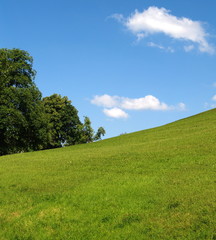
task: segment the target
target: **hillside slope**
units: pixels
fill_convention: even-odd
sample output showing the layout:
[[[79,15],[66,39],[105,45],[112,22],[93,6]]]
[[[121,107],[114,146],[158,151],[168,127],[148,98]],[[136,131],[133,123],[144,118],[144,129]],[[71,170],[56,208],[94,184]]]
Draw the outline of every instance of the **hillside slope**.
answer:
[[[103,240],[128,239],[132,240],[153,239],[186,239],[191,240],[216,239],[216,126],[216,108],[209,111],[160,127],[120,136],[95,143],[37,152],[4,156],[0,158],[0,239],[62,239]]]

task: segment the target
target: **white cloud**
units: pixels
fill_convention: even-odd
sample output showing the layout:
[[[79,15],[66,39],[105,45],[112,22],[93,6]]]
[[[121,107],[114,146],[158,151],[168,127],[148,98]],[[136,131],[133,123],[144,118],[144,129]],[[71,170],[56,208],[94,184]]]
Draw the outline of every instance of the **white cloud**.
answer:
[[[151,95],[149,95],[142,98],[137,98],[133,99],[127,98],[121,98],[120,106],[124,109],[133,110],[168,110],[169,108],[170,107],[166,104],[161,102],[155,97]]]
[[[142,12],[140,12],[137,10],[133,13],[126,20],[121,14],[121,21],[127,28],[129,30],[139,38],[141,33],[145,35],[145,36],[159,33],[162,33],[172,38],[182,40],[189,41],[198,44],[198,47],[201,52],[214,53],[214,48],[208,43],[207,39],[208,35],[202,25],[201,21],[194,21],[188,18],[183,17],[179,18],[175,16],[170,14],[170,11],[164,8],[160,8],[152,6]]]
[[[162,102],[161,102],[155,97],[151,95],[148,95],[144,97],[140,98],[133,98],[135,99],[117,96],[111,96],[106,94],[101,96],[96,95],[91,101],[91,103],[100,106],[108,108],[115,107],[116,107],[129,110],[169,110],[170,107],[166,104]]]
[[[116,108],[106,109],[103,110],[104,114],[108,116],[108,117],[117,118],[128,118],[128,114],[126,112],[119,108],[115,107]]]
[[[193,50],[195,48],[194,45],[187,45],[189,46],[184,46],[184,50],[187,52],[189,52]]]
[[[186,109],[186,105],[184,103],[180,103],[177,105],[177,109],[181,111],[185,111]]]
[[[96,105],[110,108],[118,105],[118,97],[114,96],[110,96],[110,95],[105,94],[101,96],[96,95],[91,101],[91,103]]]
[[[152,42],[148,42],[148,44],[147,45],[151,47],[155,47],[161,49],[165,49],[165,47],[163,47],[163,46]]]
[[[117,20],[119,22],[123,23],[124,21],[125,20],[123,15],[121,14],[115,13],[117,14],[114,14],[107,18],[112,18]]]
[[[141,41],[145,36],[145,34],[143,33],[137,33],[137,42]]]
[[[159,44],[157,44],[153,42],[148,42],[147,44],[148,46],[157,48],[168,51],[169,52],[174,52],[174,49],[171,47],[165,47]]]
[[[216,96],[215,94],[212,98],[213,101],[216,101]]]
[[[138,98],[131,98],[116,96],[112,96],[105,94],[105,95],[98,96],[100,95],[93,96],[95,97],[91,100],[91,103],[105,108],[103,111],[107,116],[117,118],[127,118],[128,114],[124,111],[122,110],[153,110],[158,111],[175,110],[179,110],[181,111],[186,109],[186,107],[184,103],[179,103],[178,105],[174,106],[170,106],[163,102],[162,102],[157,98],[151,95],[148,95],[144,97]]]

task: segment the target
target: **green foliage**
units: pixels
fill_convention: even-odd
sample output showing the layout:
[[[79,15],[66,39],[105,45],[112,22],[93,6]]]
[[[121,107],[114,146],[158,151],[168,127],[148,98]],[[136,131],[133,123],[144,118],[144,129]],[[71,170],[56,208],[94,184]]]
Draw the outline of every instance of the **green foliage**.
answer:
[[[90,119],[86,116],[84,118],[84,124],[80,126],[81,142],[82,143],[88,143],[93,141],[94,131],[92,127],[91,128],[91,123]]]
[[[0,155],[44,149],[61,147],[67,145],[74,145],[80,143],[85,143],[100,139],[101,135],[105,134],[102,128],[97,134],[97,138],[94,138],[90,120],[86,116],[84,125],[80,122],[77,109],[72,105],[70,100],[66,97],[62,97],[56,93],[42,100],[41,94],[34,82],[36,72],[33,68],[33,58],[25,51],[17,49],[0,49]]]
[[[53,95],[43,98],[43,102],[45,109],[45,111],[48,117],[49,121],[49,141],[47,147],[48,148],[54,148],[63,146],[65,144],[73,145],[78,143],[80,142],[79,135],[79,127],[81,123],[78,116],[78,112],[76,108],[72,105],[70,99],[69,101],[67,97],[61,97],[61,95],[57,94],[53,94]]]
[[[33,59],[27,52],[17,49],[10,50],[6,49],[0,49],[0,155],[25,151],[41,149],[47,139],[47,121],[42,103],[41,102],[41,94],[34,83],[34,79],[36,72],[32,69]]]
[[[83,124],[79,126],[80,136],[80,143],[89,143],[94,141],[101,140],[101,137],[105,135],[105,129],[103,127],[99,127],[96,133],[95,135],[95,133],[92,127],[91,128],[91,123],[90,119],[86,116],[84,118],[84,124]]]
[[[124,135],[98,142],[44,151],[4,156],[0,157],[0,239],[36,239],[107,240],[163,240],[211,240],[216,239],[215,229],[216,223],[216,176],[215,172],[216,138],[216,109],[157,128]]]
[[[46,114],[48,115],[49,123],[49,142],[47,146],[48,149],[55,148],[83,143],[88,143],[99,140],[105,135],[105,130],[101,127],[99,128],[96,134],[94,134],[94,130],[91,126],[91,121],[86,115],[84,118],[84,124],[79,120],[78,113],[77,109],[72,105],[70,100],[66,97],[61,97],[61,95],[55,94],[51,96],[43,98],[43,102],[45,109]]]
[[[103,127],[99,127],[94,137],[95,142],[96,141],[99,140],[101,140],[101,137],[105,135],[106,132],[104,128]]]

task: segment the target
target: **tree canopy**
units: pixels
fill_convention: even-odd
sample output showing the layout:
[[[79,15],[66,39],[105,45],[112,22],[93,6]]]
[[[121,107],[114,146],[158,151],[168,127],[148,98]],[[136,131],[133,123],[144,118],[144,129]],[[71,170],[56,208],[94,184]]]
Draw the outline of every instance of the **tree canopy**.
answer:
[[[49,132],[48,143],[47,148],[55,148],[63,146],[73,145],[83,143],[89,143],[95,141],[100,140],[103,135],[104,137],[105,131],[103,127],[99,128],[96,134],[91,126],[91,121],[86,115],[84,118],[84,123],[81,122],[78,115],[78,110],[74,107],[69,99],[58,94],[53,94],[53,95],[43,98],[43,103],[45,107],[45,111],[48,117],[49,123]]]
[[[51,148],[60,147],[65,144],[69,144],[72,145],[76,144],[80,142],[79,137],[79,133],[78,133],[81,123],[78,116],[78,112],[76,108],[72,105],[70,100],[66,97],[61,97],[61,95],[57,94],[53,94],[53,95],[43,98],[43,103],[45,107],[45,111],[48,117],[49,121],[49,135],[48,148]]]
[[[32,57],[25,51],[17,49],[7,50],[9,49],[0,49],[0,155],[4,154],[18,152],[40,149],[45,144],[47,128],[48,125],[41,101],[41,94],[34,82],[35,72],[32,67],[33,61]]]
[[[92,128],[90,119],[87,117],[84,118],[84,123],[81,122],[78,115],[78,111],[67,97],[56,94],[43,98],[34,81],[37,72],[33,68],[33,58],[26,51],[18,49],[0,49],[0,155],[43,149],[53,148],[82,143],[87,143],[98,140],[105,134],[105,130],[101,126],[95,135]]]

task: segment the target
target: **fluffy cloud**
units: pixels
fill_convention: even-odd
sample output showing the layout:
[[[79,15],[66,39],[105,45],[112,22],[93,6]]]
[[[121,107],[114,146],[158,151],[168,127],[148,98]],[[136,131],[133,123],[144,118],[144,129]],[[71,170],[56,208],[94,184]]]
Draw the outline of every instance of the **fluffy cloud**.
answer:
[[[120,97],[115,96],[111,96],[106,94],[101,96],[96,95],[91,101],[91,103],[96,105],[105,107],[110,108],[118,105],[118,98]]]
[[[148,96],[141,98],[129,99],[131,98],[121,98],[120,106],[124,109],[133,110],[168,110],[169,108],[169,106],[164,103],[160,102],[157,98],[151,95],[148,95]]]
[[[187,45],[189,46],[184,46],[184,50],[187,52],[189,52],[193,50],[194,49],[194,45]]]
[[[124,111],[121,109],[128,110],[159,110],[163,111],[168,110],[185,110],[186,108],[184,103],[180,103],[176,106],[169,106],[165,103],[162,102],[154,96],[150,95],[140,98],[131,98],[116,96],[111,96],[106,94],[100,96],[96,95],[91,101],[91,103],[105,108],[103,112],[108,116],[110,117],[119,118],[127,118],[128,114]]]
[[[207,39],[208,35],[203,27],[201,22],[192,20],[184,17],[180,18],[170,14],[170,11],[164,8],[160,8],[152,6],[142,12],[140,12],[137,10],[129,17],[123,20],[123,16],[121,14],[121,21],[127,28],[129,30],[139,38],[142,36],[146,36],[159,33],[162,33],[172,38],[176,39],[189,41],[198,44],[198,47],[201,52],[214,53],[214,48],[208,43]],[[188,50],[192,50],[190,46],[190,48],[185,48]]]
[[[121,14],[113,14],[113,15],[108,17],[108,18],[112,18],[116,20],[121,23],[125,22],[124,21],[124,16]]]
[[[104,114],[110,117],[115,118],[128,118],[128,114],[121,109],[116,107],[115,108],[107,109],[105,109],[103,110]]]
[[[115,96],[111,96],[106,94],[101,96],[96,95],[91,101],[91,103],[96,105],[108,108],[115,107],[116,107],[129,110],[168,110],[170,107],[166,104],[161,102],[155,97],[151,95],[148,95],[142,98],[134,98],[134,99],[123,97]]]
[[[176,108],[177,110],[184,111],[186,110],[186,105],[183,103],[179,103]]]
[[[212,98],[213,101],[216,101],[216,96],[215,94]]]

